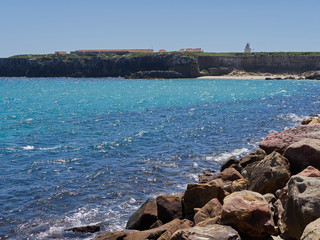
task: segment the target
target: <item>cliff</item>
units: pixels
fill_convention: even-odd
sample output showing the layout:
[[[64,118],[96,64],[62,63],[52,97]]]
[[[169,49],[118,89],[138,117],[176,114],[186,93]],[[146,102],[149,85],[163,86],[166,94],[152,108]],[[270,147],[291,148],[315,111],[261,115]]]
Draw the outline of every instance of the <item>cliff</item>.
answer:
[[[166,54],[130,54],[121,56],[117,55],[78,56],[58,55],[50,55],[42,57],[28,57],[4,58],[0,59],[0,76],[11,77],[125,77],[129,78],[137,75],[143,78],[164,76],[188,78],[199,76],[198,62],[196,57],[182,53],[168,53]]]
[[[202,55],[198,56],[199,69],[203,70],[211,68],[219,68],[236,69],[243,70],[249,72],[281,73],[302,73],[308,71],[320,70],[320,56],[286,55],[257,55],[253,54],[247,55],[244,54],[239,56],[218,56]]]
[[[219,75],[228,73],[233,69],[243,70],[249,72],[280,73],[296,73],[300,74],[307,71],[311,71],[320,70],[320,54],[308,55],[304,53],[274,53],[252,54],[244,54],[238,53],[232,54],[186,53],[172,52],[174,53],[131,53],[123,55],[109,54],[98,54],[94,56],[78,55],[67,54],[63,55],[44,55],[40,56],[32,55],[21,56],[0,59],[0,76],[7,77],[113,77],[136,78],[192,78],[200,76],[200,71],[206,72],[212,75]]]

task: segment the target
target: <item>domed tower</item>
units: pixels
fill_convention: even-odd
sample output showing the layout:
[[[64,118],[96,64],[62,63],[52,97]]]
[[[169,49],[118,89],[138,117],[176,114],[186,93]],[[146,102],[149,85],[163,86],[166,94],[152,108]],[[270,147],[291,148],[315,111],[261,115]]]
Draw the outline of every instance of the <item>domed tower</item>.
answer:
[[[251,44],[247,43],[244,50],[245,53],[251,53],[251,50],[250,45]]]

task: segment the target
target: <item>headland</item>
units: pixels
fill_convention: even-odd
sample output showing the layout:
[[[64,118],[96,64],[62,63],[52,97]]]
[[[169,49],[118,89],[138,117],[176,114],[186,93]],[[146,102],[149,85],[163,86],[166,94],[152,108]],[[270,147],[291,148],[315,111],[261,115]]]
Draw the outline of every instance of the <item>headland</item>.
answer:
[[[302,52],[236,53],[207,53],[194,50],[171,52],[154,52],[145,48],[144,52],[134,51],[88,51],[72,52],[68,54],[65,52],[56,52],[55,54],[37,55],[21,55],[0,59],[0,76],[7,77],[113,77],[143,79],[150,78],[187,78],[206,77],[229,78],[274,79],[320,79],[320,53],[316,52]]]

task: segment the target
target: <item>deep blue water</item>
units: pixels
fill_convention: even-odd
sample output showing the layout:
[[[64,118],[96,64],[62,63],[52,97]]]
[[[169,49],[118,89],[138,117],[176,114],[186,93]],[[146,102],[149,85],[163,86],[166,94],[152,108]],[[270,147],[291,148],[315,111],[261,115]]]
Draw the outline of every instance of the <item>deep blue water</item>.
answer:
[[[204,169],[219,169],[222,162],[231,156],[241,156],[256,148],[259,142],[271,131],[280,130],[298,123],[307,115],[320,112],[320,81],[287,81],[190,79],[186,80],[133,80],[111,79],[38,79],[0,78],[0,238],[22,239],[73,238],[72,234],[58,237],[64,228],[98,223],[106,230],[115,230],[124,228],[127,219],[147,198],[162,194],[182,192],[188,182],[197,181],[197,175]],[[74,239],[85,237],[77,235]]]

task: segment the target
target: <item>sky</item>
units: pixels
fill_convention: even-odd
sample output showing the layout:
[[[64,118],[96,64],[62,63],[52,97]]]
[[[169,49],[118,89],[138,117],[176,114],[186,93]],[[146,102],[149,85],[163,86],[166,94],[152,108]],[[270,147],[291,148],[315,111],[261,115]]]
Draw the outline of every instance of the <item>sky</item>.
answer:
[[[56,51],[70,51],[82,49],[114,49],[151,48],[155,50],[164,49],[171,51],[183,48],[201,48],[207,52],[242,52],[247,42],[255,52],[286,51],[320,51],[320,0],[188,0],[0,0],[0,57],[7,57],[19,54],[39,54],[52,53]]]

